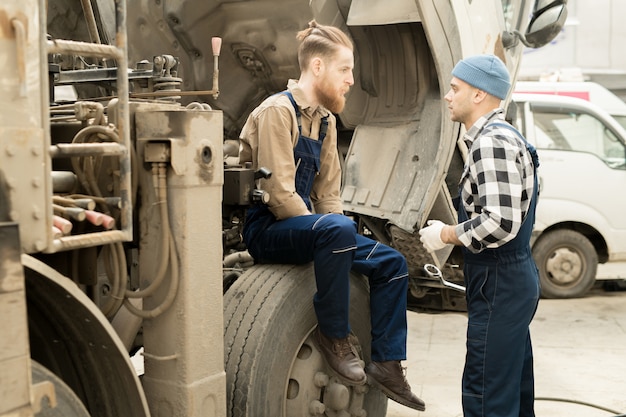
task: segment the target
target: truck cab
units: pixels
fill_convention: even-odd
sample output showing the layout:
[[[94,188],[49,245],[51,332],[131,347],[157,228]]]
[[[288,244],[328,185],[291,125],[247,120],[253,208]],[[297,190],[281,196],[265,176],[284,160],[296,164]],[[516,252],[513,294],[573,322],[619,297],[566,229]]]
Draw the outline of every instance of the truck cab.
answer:
[[[527,93],[514,93],[513,99],[517,106],[517,125],[528,140],[537,147],[540,160],[539,176],[540,190],[532,244],[533,254],[539,269],[543,296],[553,298],[579,297],[585,295],[597,279],[626,277],[623,267],[626,260],[626,199],[621,191],[626,183],[626,132],[621,124],[601,107],[588,100],[560,94],[539,93],[525,85],[516,88]],[[560,91],[574,91],[564,85]]]

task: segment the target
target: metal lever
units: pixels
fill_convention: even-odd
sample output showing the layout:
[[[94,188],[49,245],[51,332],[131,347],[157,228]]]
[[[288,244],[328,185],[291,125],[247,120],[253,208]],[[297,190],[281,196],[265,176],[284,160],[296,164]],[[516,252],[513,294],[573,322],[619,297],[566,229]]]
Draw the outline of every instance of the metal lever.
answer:
[[[272,172],[268,169],[264,167],[260,167],[254,174],[254,178],[255,180],[263,178],[264,179],[268,179],[272,176]]]
[[[217,99],[219,92],[219,71],[218,58],[220,54],[222,43],[222,39],[218,37],[212,37],[212,49],[214,61],[213,84],[212,88],[213,94],[213,98]]]
[[[428,275],[432,277],[437,278],[442,285],[449,288],[462,292],[466,291],[465,287],[445,280],[440,269],[436,266],[432,264],[425,264],[424,269]]]

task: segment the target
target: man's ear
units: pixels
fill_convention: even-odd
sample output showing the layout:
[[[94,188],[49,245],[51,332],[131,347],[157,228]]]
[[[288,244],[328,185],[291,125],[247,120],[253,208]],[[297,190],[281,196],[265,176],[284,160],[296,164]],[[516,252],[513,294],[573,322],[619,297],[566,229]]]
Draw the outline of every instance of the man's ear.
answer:
[[[473,102],[477,104],[482,102],[487,98],[488,94],[482,90],[476,88],[473,94]]]
[[[310,67],[312,72],[314,76],[319,76],[323,68],[324,64],[321,58],[319,57],[313,57],[310,62],[311,62]]]

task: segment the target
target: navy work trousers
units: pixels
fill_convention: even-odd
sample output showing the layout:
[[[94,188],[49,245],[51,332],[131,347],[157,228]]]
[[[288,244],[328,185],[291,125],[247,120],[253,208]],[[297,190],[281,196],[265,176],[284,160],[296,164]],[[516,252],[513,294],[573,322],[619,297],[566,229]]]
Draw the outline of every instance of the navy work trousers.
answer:
[[[313,261],[317,290],[313,300],[319,327],[324,334],[332,338],[345,338],[349,333],[350,270],[354,270],[369,278],[372,337],[372,361],[406,360],[406,301],[408,286],[408,271],[405,258],[394,249],[358,234],[355,222],[346,216],[337,214],[313,214],[276,221],[255,231],[253,238],[245,239],[249,251],[256,261],[263,263],[301,264]]]
[[[467,352],[462,384],[463,411],[465,417],[534,417],[534,391],[533,358],[529,326],[537,308],[540,290],[535,265],[528,249],[506,254],[499,253],[491,260],[485,255],[466,256],[464,270],[467,292],[468,311]]]

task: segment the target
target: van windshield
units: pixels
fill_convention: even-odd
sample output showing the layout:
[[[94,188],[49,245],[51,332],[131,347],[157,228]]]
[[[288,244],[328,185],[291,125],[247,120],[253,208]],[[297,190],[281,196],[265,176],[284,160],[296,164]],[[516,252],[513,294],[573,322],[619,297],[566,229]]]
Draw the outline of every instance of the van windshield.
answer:
[[[535,139],[537,148],[542,149],[560,150],[584,152],[594,154],[604,161],[610,168],[626,169],[626,148],[613,131],[592,115],[580,112],[560,112],[552,110],[533,108],[535,131]]]

